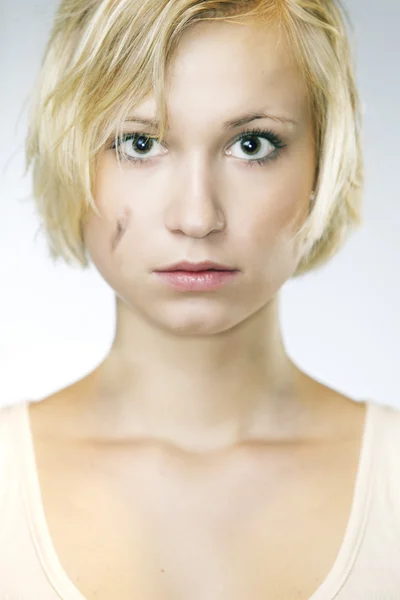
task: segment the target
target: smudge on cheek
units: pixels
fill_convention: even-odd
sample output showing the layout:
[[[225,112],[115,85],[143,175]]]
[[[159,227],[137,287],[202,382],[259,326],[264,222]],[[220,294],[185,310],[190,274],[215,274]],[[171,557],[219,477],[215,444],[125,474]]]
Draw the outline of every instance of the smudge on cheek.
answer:
[[[114,252],[117,246],[120,242],[126,231],[129,225],[131,218],[131,212],[128,206],[122,208],[118,215],[117,214],[117,219],[115,231],[112,239],[111,248],[112,252]]]

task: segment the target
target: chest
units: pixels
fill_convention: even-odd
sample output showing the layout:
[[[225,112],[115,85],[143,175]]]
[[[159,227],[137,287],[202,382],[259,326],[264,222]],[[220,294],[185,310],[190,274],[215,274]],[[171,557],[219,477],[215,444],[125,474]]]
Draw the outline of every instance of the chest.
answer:
[[[38,445],[38,471],[45,515],[56,554],[68,577],[87,600],[131,599],[150,600],[242,600],[250,597],[254,600],[308,600],[326,577],[335,560],[343,538],[352,502],[359,450],[359,442],[343,443],[338,446],[329,445],[317,449],[299,448],[295,453],[280,451],[241,456],[228,461],[195,464],[184,457],[173,457],[160,452],[130,452],[67,451],[61,446],[49,448],[47,444]]]

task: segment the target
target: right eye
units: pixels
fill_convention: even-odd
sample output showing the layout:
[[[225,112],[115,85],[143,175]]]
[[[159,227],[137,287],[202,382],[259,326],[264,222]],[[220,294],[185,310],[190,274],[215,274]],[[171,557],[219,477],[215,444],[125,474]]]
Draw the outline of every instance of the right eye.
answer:
[[[112,149],[118,149],[118,153],[125,158],[133,162],[143,162],[157,155],[157,153],[153,151],[157,149],[157,145],[163,147],[157,141],[157,139],[140,133],[132,133],[128,134],[125,134],[120,137],[117,145],[113,144]]]

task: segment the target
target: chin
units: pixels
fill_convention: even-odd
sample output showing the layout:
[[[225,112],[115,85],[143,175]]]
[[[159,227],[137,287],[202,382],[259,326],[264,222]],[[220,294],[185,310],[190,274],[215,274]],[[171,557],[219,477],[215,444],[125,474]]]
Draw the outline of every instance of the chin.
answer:
[[[201,336],[218,334],[228,330],[237,325],[245,319],[246,315],[238,314],[237,307],[230,309],[226,306],[216,306],[216,304],[212,303],[205,306],[204,300],[199,302],[197,299],[188,299],[188,303],[177,303],[173,306],[166,306],[160,307],[152,313],[146,310],[148,320],[158,327],[166,331],[184,336],[198,335]]]

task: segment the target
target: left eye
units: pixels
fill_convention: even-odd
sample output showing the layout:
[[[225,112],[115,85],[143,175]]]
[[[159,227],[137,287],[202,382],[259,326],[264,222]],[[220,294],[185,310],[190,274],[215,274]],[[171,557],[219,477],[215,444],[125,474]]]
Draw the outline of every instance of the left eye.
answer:
[[[237,156],[230,149],[229,154],[237,158],[250,159],[258,160],[265,158],[275,150],[276,146],[266,138],[253,134],[243,136],[233,144],[231,148],[238,147],[239,151],[244,154]]]

